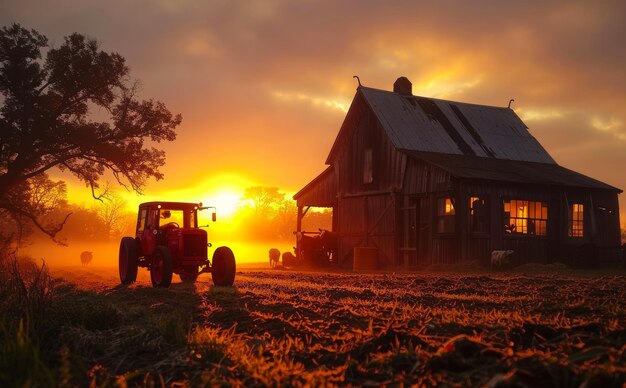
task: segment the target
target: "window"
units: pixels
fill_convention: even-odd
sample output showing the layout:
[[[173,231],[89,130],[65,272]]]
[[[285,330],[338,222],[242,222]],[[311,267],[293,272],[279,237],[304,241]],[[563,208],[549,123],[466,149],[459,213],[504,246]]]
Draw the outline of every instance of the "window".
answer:
[[[371,148],[367,148],[364,153],[363,174],[363,183],[367,184],[373,182],[373,151]]]
[[[148,216],[147,225],[145,226],[149,229],[151,229],[158,228],[159,224],[159,208],[155,208],[150,210]]]
[[[166,227],[167,228],[178,227],[176,228],[185,227],[190,227],[184,223],[184,211],[177,209],[171,209],[161,208],[159,216],[160,220],[159,223],[159,227],[162,228]]]
[[[481,197],[470,197],[469,207],[470,211],[470,228],[471,232],[478,233],[484,233],[488,231],[487,224],[487,217],[488,211],[485,199]]]
[[[147,210],[146,208],[142,208],[139,213],[137,224],[137,233],[141,233],[145,230],[147,218]]]
[[[505,233],[509,234],[524,235],[546,236],[547,232],[547,226],[548,210],[546,202],[519,200],[512,199],[503,201],[504,209],[504,219]]]
[[[584,237],[584,209],[583,204],[575,203],[570,206],[569,211],[569,222],[568,235],[571,237]]]
[[[454,225],[455,217],[455,209],[453,204],[451,198],[439,198],[437,204],[437,223],[438,227],[437,228],[439,233],[453,233],[455,229]]]

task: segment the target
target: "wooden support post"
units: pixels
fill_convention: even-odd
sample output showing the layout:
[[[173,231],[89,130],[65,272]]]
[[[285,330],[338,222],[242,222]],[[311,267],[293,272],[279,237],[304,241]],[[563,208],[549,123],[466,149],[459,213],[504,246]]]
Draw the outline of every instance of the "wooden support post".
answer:
[[[301,232],[302,226],[303,211],[303,207],[302,206],[298,206],[297,209],[297,226],[296,230],[297,232]]]
[[[368,208],[368,198],[369,197],[366,196],[362,197],[362,208],[364,224],[362,226],[364,234],[364,246],[367,247],[369,246],[369,229]]]
[[[297,222],[296,233],[298,233],[299,234],[302,230],[302,218],[304,217],[303,208],[302,206],[298,205],[297,210]],[[300,242],[298,238],[296,236],[296,255],[298,259],[301,259],[301,251]]]
[[[456,213],[457,221],[456,223],[458,228],[456,233],[459,238],[458,244],[459,248],[457,260],[462,261],[467,260],[469,255],[469,230],[470,226],[469,205],[469,200],[464,186],[460,181],[459,183],[456,195]]]

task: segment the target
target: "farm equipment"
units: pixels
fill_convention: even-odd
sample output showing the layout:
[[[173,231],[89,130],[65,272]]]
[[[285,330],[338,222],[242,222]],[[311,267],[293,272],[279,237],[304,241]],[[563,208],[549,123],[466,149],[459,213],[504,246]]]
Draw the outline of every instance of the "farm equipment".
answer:
[[[215,207],[203,207],[201,203],[163,202],[147,202],[139,205],[137,224],[135,237],[123,237],[120,242],[119,257],[119,274],[122,285],[135,282],[139,266],[149,269],[153,287],[170,287],[173,274],[178,274],[183,282],[194,282],[200,274],[210,272],[215,286],[233,286],[236,269],[235,257],[231,249],[225,246],[216,249],[210,262],[208,258],[207,249],[213,245],[208,242],[208,232],[198,226],[198,211],[212,209],[212,221],[216,221]]]
[[[309,267],[316,268],[327,267],[336,263],[337,241],[337,237],[335,233],[324,229],[319,229],[319,232],[311,232],[307,231],[295,232],[298,248],[294,247],[295,255],[290,253],[286,257],[283,253],[283,265],[286,267]]]

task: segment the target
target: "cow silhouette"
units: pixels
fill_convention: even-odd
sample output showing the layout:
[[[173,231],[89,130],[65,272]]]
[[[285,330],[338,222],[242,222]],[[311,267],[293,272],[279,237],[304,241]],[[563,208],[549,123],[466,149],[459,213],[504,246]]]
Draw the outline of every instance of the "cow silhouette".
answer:
[[[83,251],[80,256],[82,265],[86,265],[90,264],[93,259],[93,252],[87,251]]]
[[[280,259],[280,252],[279,250],[275,248],[271,248],[269,251],[270,267],[275,269],[278,264]]]

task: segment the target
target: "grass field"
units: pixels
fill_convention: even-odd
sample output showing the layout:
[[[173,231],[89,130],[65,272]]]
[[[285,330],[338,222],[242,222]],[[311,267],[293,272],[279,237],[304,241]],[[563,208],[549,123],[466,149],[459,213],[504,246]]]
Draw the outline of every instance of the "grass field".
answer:
[[[626,276],[618,275],[495,273],[461,273],[423,272],[408,274],[366,274],[299,272],[247,269],[238,271],[234,288],[214,288],[209,275],[203,275],[195,285],[176,282],[168,289],[152,289],[146,270],[141,272],[137,283],[129,287],[119,286],[115,267],[65,267],[52,269],[53,280],[42,326],[25,339],[32,342],[32,350],[2,351],[2,378],[9,378],[21,385],[27,382],[41,384],[113,386],[134,385],[243,385],[247,386],[408,385],[568,387],[585,386],[621,387],[626,380]],[[17,356],[39,365],[20,372],[11,363]]]

